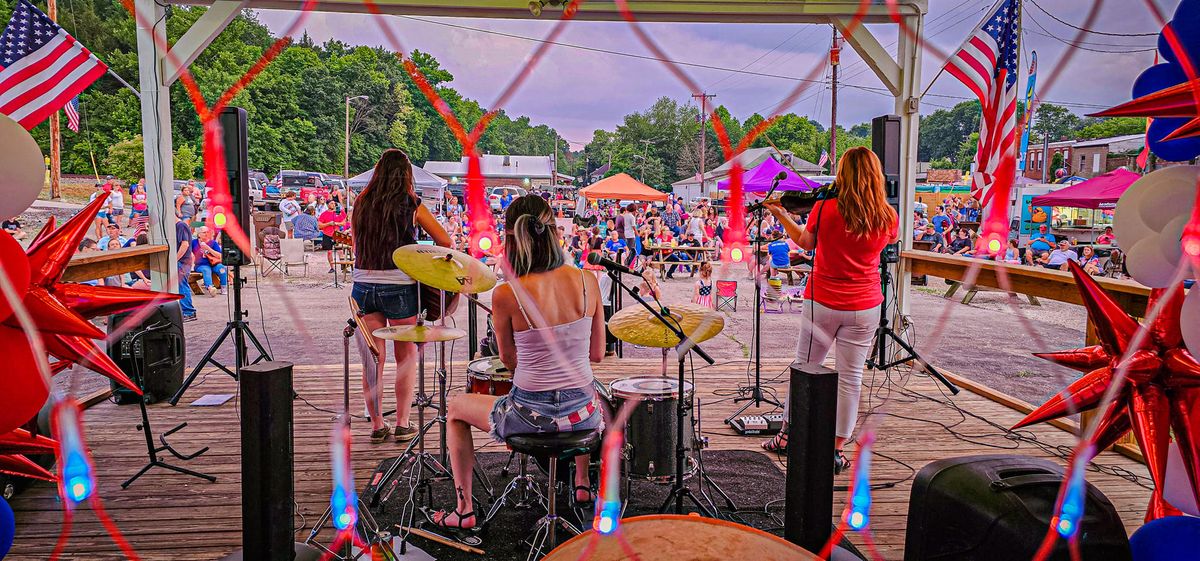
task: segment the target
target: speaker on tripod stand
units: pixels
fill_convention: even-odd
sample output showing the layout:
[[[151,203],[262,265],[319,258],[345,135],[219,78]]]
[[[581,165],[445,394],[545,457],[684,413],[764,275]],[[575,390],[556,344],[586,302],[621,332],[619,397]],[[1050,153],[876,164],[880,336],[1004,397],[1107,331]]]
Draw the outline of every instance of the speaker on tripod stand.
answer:
[[[122,336],[109,344],[108,354],[127,376],[145,390],[142,397],[112,381],[113,394],[118,404],[132,404],[143,398],[147,404],[152,404],[174,395],[182,385],[185,362],[185,343],[181,311],[178,301],[158,305],[138,326],[124,326],[125,321],[133,312],[112,315],[108,323],[109,335],[119,328],[127,330]],[[166,326],[152,331],[146,330],[149,325]]]

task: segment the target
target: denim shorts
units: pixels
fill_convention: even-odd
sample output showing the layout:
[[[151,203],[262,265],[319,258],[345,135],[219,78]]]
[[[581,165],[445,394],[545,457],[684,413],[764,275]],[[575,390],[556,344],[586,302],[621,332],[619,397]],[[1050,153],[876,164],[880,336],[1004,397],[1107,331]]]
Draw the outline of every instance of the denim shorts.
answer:
[[[521,434],[562,432],[601,429],[603,424],[603,411],[592,386],[572,389],[545,391],[526,391],[514,386],[510,393],[497,399],[490,414],[490,426],[489,435],[497,442],[504,442],[505,437]]]
[[[417,284],[383,284],[354,282],[351,295],[363,314],[382,313],[386,319],[397,320],[410,318],[417,314]]]

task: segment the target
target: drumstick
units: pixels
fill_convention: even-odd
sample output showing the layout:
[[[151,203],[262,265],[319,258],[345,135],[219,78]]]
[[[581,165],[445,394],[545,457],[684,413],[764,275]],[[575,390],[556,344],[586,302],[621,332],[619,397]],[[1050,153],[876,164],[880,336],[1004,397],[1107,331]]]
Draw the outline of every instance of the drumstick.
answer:
[[[485,551],[442,536],[425,530],[413,527],[404,527],[396,525],[401,531],[405,531],[441,544],[456,548],[463,551],[480,555],[485,555]]]
[[[357,303],[352,296],[348,296],[349,305],[352,312],[352,316],[369,349],[374,356],[378,359],[379,355],[379,351],[375,343],[374,338],[363,321],[363,315]]]

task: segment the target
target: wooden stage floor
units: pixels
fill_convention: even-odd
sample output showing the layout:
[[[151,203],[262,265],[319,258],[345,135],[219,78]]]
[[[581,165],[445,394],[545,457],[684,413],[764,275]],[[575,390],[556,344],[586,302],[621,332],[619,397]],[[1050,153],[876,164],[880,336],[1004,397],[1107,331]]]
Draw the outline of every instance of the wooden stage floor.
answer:
[[[147,461],[136,407],[104,402],[87,410],[85,426],[94,454],[103,504],[143,559],[216,559],[241,546],[238,409],[234,399],[219,407],[191,407],[183,405],[205,394],[235,393],[235,384],[228,376],[213,370],[202,384],[192,387],[181,406],[154,405],[149,412],[158,433],[186,420],[190,425],[169,439],[184,454],[207,445],[212,449],[192,462],[171,462],[218,476],[215,484],[155,468],[125,491],[119,485]],[[867,372],[862,411],[875,407],[878,426],[873,481],[902,481],[875,493],[872,514],[876,542],[887,559],[901,559],[912,472],[940,458],[978,454],[1009,453],[1050,458],[1049,447],[1071,445],[1073,436],[1045,425],[1021,433],[1036,438],[1043,446],[1006,437],[1004,431],[974,416],[1006,428],[1021,418],[1016,412],[966,390],[952,399],[952,407],[929,377],[892,374],[890,379]],[[332,416],[297,399],[295,406],[296,489],[298,540],[302,540],[327,503],[330,489],[329,450]],[[747,361],[738,361],[695,370],[702,402],[703,426],[713,449],[759,450],[760,437],[740,437],[720,421],[735,409],[728,392],[747,382]],[[17,518],[17,537],[9,559],[47,559],[60,529],[61,511],[53,486],[38,483],[11,500]],[[313,406],[332,411],[340,408],[342,387],[341,364],[295,367],[295,390]],[[1117,506],[1128,530],[1140,527],[1150,490],[1110,473],[1090,472],[1089,479]],[[121,557],[92,512],[79,511],[64,559],[113,559]],[[399,453],[397,444],[372,445],[366,439],[366,422],[356,423],[353,462],[360,489],[381,459]],[[658,372],[658,361],[609,358],[595,369],[601,379]],[[1145,467],[1114,452],[1104,452],[1096,462],[1149,481]],[[786,391],[786,361],[773,360],[763,364],[763,375],[782,396]],[[782,497],[783,489],[763,489],[763,502]],[[463,364],[455,363],[455,385],[461,387]],[[361,398],[352,397],[353,410],[361,411]],[[847,475],[841,475],[837,484],[847,484]],[[839,492],[837,512],[845,496]],[[479,445],[487,438],[477,432]]]

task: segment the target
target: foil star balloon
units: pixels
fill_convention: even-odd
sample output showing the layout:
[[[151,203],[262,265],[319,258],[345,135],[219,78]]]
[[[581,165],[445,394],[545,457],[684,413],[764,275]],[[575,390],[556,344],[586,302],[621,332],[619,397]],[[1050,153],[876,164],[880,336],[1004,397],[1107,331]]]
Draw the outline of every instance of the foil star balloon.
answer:
[[[1172,431],[1184,459],[1194,495],[1200,500],[1200,365],[1184,347],[1180,327],[1180,311],[1184,293],[1181,285],[1167,289],[1155,289],[1151,292],[1148,309],[1165,299],[1163,310],[1148,328],[1149,334],[1138,347],[1129,352],[1132,339],[1141,325],[1119,307],[1117,302],[1073,261],[1070,267],[1100,341],[1098,345],[1067,351],[1036,354],[1040,357],[1086,373],[1062,392],[1047,401],[1015,425],[1014,429],[1097,407],[1118,369],[1125,368],[1128,377],[1114,400],[1099,418],[1094,450],[1103,450],[1131,430],[1135,436],[1155,484],[1146,516],[1147,521],[1180,513],[1162,498],[1168,447]]]
[[[1190,117],[1193,118],[1166,136],[1163,140],[1171,140],[1200,135],[1200,101],[1195,91],[1200,88],[1200,77],[1187,82],[1182,83],[1148,94],[1111,108],[1088,115],[1099,117],[1151,117],[1155,118]]]
[[[27,454],[55,454],[55,442],[47,437],[39,435],[34,435],[23,429],[16,429],[6,434],[0,434],[0,472],[8,474],[51,481],[57,480],[54,475],[25,456]]]

